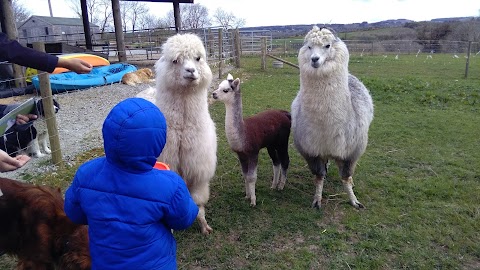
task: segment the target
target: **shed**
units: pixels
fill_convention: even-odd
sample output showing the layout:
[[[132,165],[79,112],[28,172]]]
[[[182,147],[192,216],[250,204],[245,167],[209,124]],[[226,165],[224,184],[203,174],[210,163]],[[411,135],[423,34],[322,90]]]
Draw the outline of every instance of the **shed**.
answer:
[[[23,44],[25,44],[39,41],[47,43],[69,40],[83,41],[85,44],[84,26],[81,18],[73,18],[53,17],[33,15],[18,27],[18,40]],[[100,33],[99,27],[93,24],[89,24],[92,39],[95,39],[96,34]]]

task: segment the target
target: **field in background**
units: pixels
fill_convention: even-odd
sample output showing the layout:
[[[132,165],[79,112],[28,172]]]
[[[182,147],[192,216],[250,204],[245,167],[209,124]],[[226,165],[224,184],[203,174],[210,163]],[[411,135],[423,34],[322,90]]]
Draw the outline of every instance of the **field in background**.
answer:
[[[313,178],[304,161],[292,145],[290,149],[291,161],[288,182],[283,191],[270,191],[272,168],[265,149],[260,156],[257,186],[257,206],[252,208],[244,198],[244,186],[237,159],[227,146],[224,130],[224,104],[214,103],[211,107],[211,113],[216,123],[219,143],[217,173],[211,184],[211,198],[207,207],[207,218],[215,233],[209,236],[202,236],[196,223],[189,230],[176,232],[179,269],[397,269],[401,268],[422,269],[480,269],[480,166],[480,116],[480,79],[463,79],[464,64],[449,56],[428,58],[411,56],[394,59],[395,55],[366,57],[352,54],[350,65],[351,72],[362,80],[369,89],[374,100],[375,116],[370,129],[368,150],[360,160],[354,177],[356,196],[368,209],[359,211],[349,205],[334,165],[330,167],[323,195],[323,207],[320,211],[310,208],[314,191]],[[285,65],[280,69],[274,69],[269,59],[266,71],[261,70],[260,57],[244,57],[242,61],[243,68],[230,72],[242,80],[243,105],[245,117],[269,108],[288,109],[299,88],[298,70]],[[76,167],[35,179],[36,183],[44,183],[64,188],[69,185]],[[95,149],[78,158],[80,163],[102,153],[102,149]],[[11,269],[13,261],[3,256],[0,261],[0,269]],[[472,74],[480,74],[479,61],[470,66]],[[296,64],[295,56],[285,59]]]

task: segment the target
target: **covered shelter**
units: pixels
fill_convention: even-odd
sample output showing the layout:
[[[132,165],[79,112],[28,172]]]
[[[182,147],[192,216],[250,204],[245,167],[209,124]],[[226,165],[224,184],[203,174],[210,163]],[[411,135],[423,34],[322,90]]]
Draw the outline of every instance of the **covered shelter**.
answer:
[[[123,34],[119,0],[112,0],[112,6],[114,22],[115,32],[117,47],[119,61],[126,61],[126,57],[124,40],[124,36]],[[175,27],[177,34],[181,26],[180,10],[179,5],[181,3],[188,3],[193,4],[194,0],[121,0],[124,1],[137,1],[152,2],[173,3],[175,23]],[[89,22],[87,9],[86,0],[80,0],[81,4],[82,16],[83,20],[86,45],[87,49],[92,49],[92,43],[91,39]]]
[[[18,34],[15,25],[12,4],[11,0],[2,0],[0,3],[0,23],[2,27],[2,32],[6,33],[10,39],[18,39]],[[119,61],[126,61],[125,45],[120,10],[120,0],[116,0],[111,0],[114,21],[115,33]],[[175,26],[176,32],[180,31],[181,25],[180,10],[179,3],[186,3],[193,4],[194,0],[121,0],[122,1],[137,1],[150,2],[169,3],[173,3]],[[86,49],[92,50],[93,47],[87,8],[87,0],[80,0],[85,40]]]

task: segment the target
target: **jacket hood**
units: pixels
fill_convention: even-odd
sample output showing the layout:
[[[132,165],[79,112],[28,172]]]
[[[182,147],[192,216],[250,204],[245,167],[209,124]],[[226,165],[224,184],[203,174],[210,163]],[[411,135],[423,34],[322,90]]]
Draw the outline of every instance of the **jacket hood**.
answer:
[[[156,105],[142,98],[129,98],[115,105],[106,118],[102,129],[106,159],[112,164],[125,171],[135,173],[148,171],[152,169],[158,157],[162,151],[165,145],[167,128],[165,117]]]

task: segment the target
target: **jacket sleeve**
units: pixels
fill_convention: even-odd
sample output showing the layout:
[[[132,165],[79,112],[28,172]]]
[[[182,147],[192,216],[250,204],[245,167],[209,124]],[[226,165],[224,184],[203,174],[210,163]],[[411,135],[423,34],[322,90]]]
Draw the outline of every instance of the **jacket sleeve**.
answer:
[[[178,176],[179,182],[178,188],[175,193],[170,204],[168,212],[165,219],[165,223],[172,229],[177,230],[181,230],[186,229],[192,225],[196,218],[199,210],[198,207],[193,200],[190,194],[184,181]]]
[[[81,206],[79,199],[79,190],[77,175],[75,175],[74,179],[71,186],[67,190],[65,195],[65,199],[64,208],[66,214],[74,223],[81,224],[88,224],[87,218]]]
[[[0,33],[0,61],[8,61],[22,66],[29,67],[48,72],[53,72],[58,62],[58,57],[47,53],[42,52],[23,46],[15,40],[10,40],[5,33]]]

